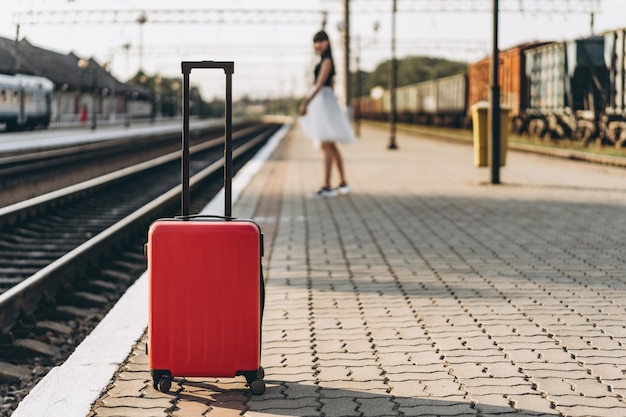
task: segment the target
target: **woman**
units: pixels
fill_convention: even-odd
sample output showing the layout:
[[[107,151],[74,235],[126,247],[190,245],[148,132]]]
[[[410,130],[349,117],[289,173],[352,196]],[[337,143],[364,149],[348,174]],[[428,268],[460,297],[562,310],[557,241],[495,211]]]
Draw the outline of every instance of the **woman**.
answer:
[[[328,36],[323,30],[314,35],[314,46],[320,57],[320,61],[315,68],[315,84],[300,107],[300,125],[302,129],[312,140],[316,147],[321,146],[324,153],[324,180],[321,188],[311,196],[316,197],[334,197],[337,193],[346,194],[350,192],[344,169],[342,157],[337,146],[337,142],[345,144],[357,142],[347,117],[340,107],[332,88],[335,71],[330,44]],[[337,167],[340,183],[336,189],[331,188],[331,172],[333,164]]]

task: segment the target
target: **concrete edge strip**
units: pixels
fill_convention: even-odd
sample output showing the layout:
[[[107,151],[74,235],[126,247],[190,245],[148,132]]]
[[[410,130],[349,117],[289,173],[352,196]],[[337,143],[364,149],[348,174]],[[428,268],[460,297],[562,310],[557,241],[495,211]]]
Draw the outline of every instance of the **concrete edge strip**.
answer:
[[[84,417],[88,415],[92,406],[102,394],[121,364],[125,361],[135,345],[145,331],[148,319],[148,273],[144,272],[89,335],[84,340],[63,364],[53,368],[30,392],[19,404],[11,417],[27,417],[48,415],[70,417]],[[236,175],[233,182],[233,204],[237,201],[243,191],[264,163],[272,154],[292,126],[285,124],[270,139],[267,143]],[[223,189],[201,212],[205,214],[223,213]]]

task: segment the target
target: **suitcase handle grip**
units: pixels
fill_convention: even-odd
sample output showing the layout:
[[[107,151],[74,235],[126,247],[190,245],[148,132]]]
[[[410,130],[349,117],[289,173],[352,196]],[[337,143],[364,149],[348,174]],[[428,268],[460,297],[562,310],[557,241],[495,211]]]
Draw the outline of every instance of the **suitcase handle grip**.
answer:
[[[223,69],[226,74],[234,74],[234,62],[230,61],[182,61],[181,64],[182,74],[189,74],[193,68],[216,69]]]
[[[205,214],[192,214],[194,215],[190,215],[176,216],[175,219],[180,220],[188,220],[205,218],[214,219],[226,220],[228,221],[232,220],[236,220],[236,217]]]

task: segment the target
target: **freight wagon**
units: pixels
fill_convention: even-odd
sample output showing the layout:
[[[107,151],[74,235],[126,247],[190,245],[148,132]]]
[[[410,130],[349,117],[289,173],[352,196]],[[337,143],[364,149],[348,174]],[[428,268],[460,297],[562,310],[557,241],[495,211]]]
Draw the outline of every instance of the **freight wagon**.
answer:
[[[524,114],[528,104],[527,91],[528,87],[525,72],[526,59],[525,51],[545,45],[547,42],[522,44],[500,52],[498,73],[499,79],[501,104],[509,109],[512,130],[517,133],[521,133],[527,130],[528,124]],[[492,61],[491,56],[476,62],[468,64],[468,116],[471,117],[471,106],[482,101],[489,101],[491,85]]]
[[[603,137],[610,143],[618,147],[622,147],[626,140],[626,28],[606,32],[604,35],[604,57],[608,72],[609,86],[607,93],[605,111],[601,122]]]
[[[565,42],[554,43],[525,51],[526,59],[526,76],[529,87],[526,113],[529,123],[529,133],[540,137],[567,138],[580,139],[585,144],[600,134],[600,117],[604,110],[608,88],[608,73],[604,61],[604,36],[594,36]]]
[[[598,143],[611,144],[620,148],[626,141],[626,28],[606,32],[600,36],[591,36],[564,42],[545,42],[527,43],[499,52],[499,73],[501,104],[510,109],[511,129],[517,133],[552,138],[566,138],[580,141],[585,145],[595,139]],[[488,101],[490,95],[491,57],[468,64],[467,76],[461,74],[397,88],[397,115],[400,122],[452,127],[469,127],[471,123],[471,106],[480,101]],[[390,94],[386,90],[381,98],[364,97],[355,100],[361,115],[366,118],[389,120]]]
[[[411,123],[437,126],[460,127],[467,127],[466,109],[467,101],[467,78],[464,73],[401,87],[396,89],[396,104],[397,120],[402,123]],[[362,117],[378,120],[388,120],[391,106],[390,92],[386,89],[381,98],[363,97],[355,100]]]

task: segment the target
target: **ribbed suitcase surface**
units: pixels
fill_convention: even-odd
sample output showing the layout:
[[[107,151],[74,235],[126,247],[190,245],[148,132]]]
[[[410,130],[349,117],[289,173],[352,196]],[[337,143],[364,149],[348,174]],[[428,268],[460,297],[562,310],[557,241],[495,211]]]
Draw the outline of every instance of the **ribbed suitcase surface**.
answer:
[[[233,377],[241,371],[256,371],[260,365],[260,284],[261,234],[257,225],[250,221],[158,220],[150,227],[147,246],[149,279],[149,360],[151,369],[171,371],[172,376],[192,376]]]

